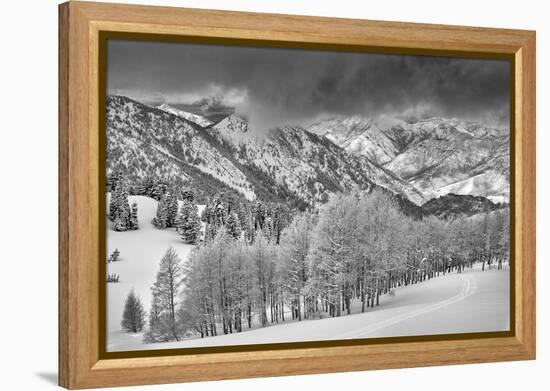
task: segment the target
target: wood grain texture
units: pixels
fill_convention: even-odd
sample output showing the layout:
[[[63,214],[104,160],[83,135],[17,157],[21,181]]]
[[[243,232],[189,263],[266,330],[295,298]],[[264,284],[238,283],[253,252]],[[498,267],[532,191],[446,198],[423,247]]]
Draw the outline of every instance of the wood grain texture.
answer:
[[[296,16],[78,2],[68,2],[59,7],[59,228],[59,383],[66,388],[83,388],[302,374],[529,359],[535,358],[535,32],[526,31]],[[185,36],[312,44],[356,45],[368,50],[383,48],[387,51],[450,55],[484,56],[488,54],[503,54],[512,56],[516,65],[514,76],[514,109],[515,221],[515,333],[515,337],[428,342],[415,342],[336,347],[200,354],[180,356],[99,360],[99,287],[99,226],[105,222],[99,220],[99,156],[98,47],[100,31],[136,32]]]
[[[534,33],[517,54],[517,62],[521,61],[521,73],[516,75],[516,79],[520,78],[521,82],[516,90],[517,98],[521,103],[520,108],[521,112],[517,112],[516,125],[519,134],[517,148],[521,148],[521,159],[516,162],[522,174],[521,182],[516,182],[516,194],[521,192],[521,214],[516,220],[521,222],[521,226],[516,228],[516,235],[521,228],[521,253],[516,253],[516,259],[520,259],[519,263],[522,268],[522,279],[518,284],[521,289],[521,304],[517,306],[522,310],[521,318],[518,323],[522,328],[517,334],[530,357],[534,359],[536,354],[536,304],[535,300],[536,286],[536,194],[536,125],[535,121],[536,115],[536,45]]]
[[[58,255],[59,259],[58,270],[58,277],[59,285],[58,290],[60,299],[58,304],[59,320],[59,364],[59,384],[70,384],[68,377],[70,372],[69,359],[70,355],[69,346],[69,318],[68,303],[66,299],[69,295],[69,253],[68,249],[69,241],[69,192],[68,188],[69,166],[68,152],[69,144],[68,140],[69,124],[69,95],[68,91],[69,81],[68,72],[69,68],[68,31],[69,24],[68,15],[69,7],[59,7],[59,106],[58,110],[59,120],[59,137],[58,144],[59,156],[58,197],[59,211],[58,218],[59,234]]]

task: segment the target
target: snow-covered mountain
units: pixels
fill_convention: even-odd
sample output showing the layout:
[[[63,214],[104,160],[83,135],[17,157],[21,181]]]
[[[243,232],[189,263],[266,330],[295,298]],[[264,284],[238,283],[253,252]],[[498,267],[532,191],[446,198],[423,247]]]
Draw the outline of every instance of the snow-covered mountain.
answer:
[[[299,126],[284,126],[273,130],[265,137],[257,137],[249,133],[246,120],[233,114],[207,130],[215,137],[226,144],[240,163],[257,167],[268,174],[277,182],[296,194],[308,194],[307,199],[315,201],[323,201],[329,192],[334,192],[359,186],[363,188],[365,183],[372,183],[402,196],[416,204],[422,204],[424,200],[419,192],[406,182],[362,156],[352,155],[328,140],[306,131]]]
[[[121,96],[108,96],[107,101],[107,148],[108,174],[116,169],[123,171],[130,182],[136,183],[147,175],[152,175],[158,178],[164,178],[177,183],[189,183],[207,195],[210,191],[224,187],[233,189],[250,199],[254,198],[253,186],[242,171],[231,158],[214,144],[211,136],[200,126],[186,119],[159,109],[145,105]]]
[[[425,199],[429,199],[451,193],[481,196],[487,197],[497,202],[509,202],[509,136],[507,130],[488,127],[472,122],[463,123],[453,119],[434,118],[408,122],[403,120],[384,117],[375,120],[358,116],[353,117],[323,120],[308,127],[308,131],[326,137],[350,153],[362,155],[407,181],[422,193]]]
[[[184,111],[169,105],[165,103],[157,107],[159,109],[175,115],[192,122],[202,127],[206,127],[212,125],[211,121],[199,115]]]
[[[107,102],[107,136],[108,172],[122,170],[131,182],[137,182],[148,174],[193,186],[205,196],[223,187],[230,188],[250,199],[282,200],[296,204],[322,202],[332,193],[356,188],[365,189],[381,188],[396,195],[401,203],[423,204],[425,200],[413,186],[361,155],[351,154],[327,139],[306,131],[300,127],[286,126],[272,131],[267,136],[256,137],[250,132],[247,120],[233,114],[214,125],[203,127],[179,115],[145,105],[121,96],[109,96]]]
[[[385,134],[386,129],[401,125],[402,121],[397,120],[382,122],[375,122],[370,119],[359,116],[351,116],[353,117],[335,118],[329,119],[318,122],[307,128],[308,131],[326,137],[337,145],[352,153],[364,155],[374,162],[380,165],[387,163],[395,158],[399,152],[399,145]]]

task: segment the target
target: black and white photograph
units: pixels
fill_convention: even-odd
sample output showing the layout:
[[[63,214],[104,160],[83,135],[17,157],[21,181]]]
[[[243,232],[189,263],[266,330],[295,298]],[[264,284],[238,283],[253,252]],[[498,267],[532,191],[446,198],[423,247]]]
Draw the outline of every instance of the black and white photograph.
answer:
[[[448,335],[509,331],[511,327],[510,278],[513,267],[510,256],[510,61],[496,59],[188,43],[108,39],[106,55],[106,173],[106,255],[106,351],[111,352]]]

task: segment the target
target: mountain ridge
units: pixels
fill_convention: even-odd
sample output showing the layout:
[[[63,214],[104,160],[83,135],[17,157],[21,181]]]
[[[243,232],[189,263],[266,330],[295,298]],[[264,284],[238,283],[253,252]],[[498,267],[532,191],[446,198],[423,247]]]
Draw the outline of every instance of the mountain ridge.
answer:
[[[178,115],[145,105],[122,96],[109,96],[107,100],[107,139],[108,173],[117,170],[125,172],[130,181],[136,182],[148,175],[165,178],[177,183],[193,184],[200,187],[207,182],[211,185],[208,191],[204,189],[200,192],[205,195],[214,188],[228,187],[248,198],[291,200],[297,204],[303,203],[312,204],[325,201],[331,193],[358,188],[364,190],[382,188],[401,198],[406,204],[412,197],[419,205],[424,201],[412,186],[363,157],[351,155],[328,140],[306,131],[299,127],[282,127],[275,130],[262,141],[243,138],[242,142],[223,136],[230,130],[224,121],[204,127]],[[245,126],[232,131],[244,133]],[[241,124],[245,124],[247,120],[240,118]]]
[[[452,192],[468,195],[480,195],[498,201],[509,201],[509,137],[506,129],[491,128],[474,122],[462,122],[455,119],[446,119],[439,117],[413,121],[386,117],[377,120],[359,116],[343,118],[335,118],[319,121],[309,126],[308,131],[325,136],[341,147],[352,153],[366,156],[378,164],[414,186],[428,199]],[[464,186],[451,186],[462,181]]]

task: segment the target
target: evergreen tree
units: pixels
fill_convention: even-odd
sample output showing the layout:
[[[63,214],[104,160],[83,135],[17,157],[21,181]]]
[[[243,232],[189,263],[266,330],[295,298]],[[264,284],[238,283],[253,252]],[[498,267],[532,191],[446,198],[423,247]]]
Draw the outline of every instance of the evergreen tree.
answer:
[[[178,215],[178,200],[175,192],[167,192],[166,195],[166,224],[168,228],[176,227],[176,223]]]
[[[136,230],[139,228],[138,217],[138,206],[136,201],[132,205],[128,228],[128,229],[132,230]]]
[[[266,209],[264,204],[260,201],[256,201],[253,206],[252,212],[253,216],[254,227],[254,231],[263,230],[264,228],[264,224],[266,216]]]
[[[267,218],[266,216],[263,226],[263,233],[266,240],[270,242],[274,241],[275,238],[273,224],[273,219],[269,215]]]
[[[153,177],[149,175],[147,175],[143,180],[139,188],[139,194],[153,198],[153,190],[155,183],[155,181]]]
[[[143,327],[144,323],[145,313],[141,300],[135,295],[133,290],[131,290],[126,299],[121,324],[122,328],[126,331],[136,333],[141,331]]]
[[[190,244],[196,244],[200,236],[201,225],[198,213],[198,209],[196,205],[186,200],[185,200],[182,205],[178,219],[177,225],[177,229],[185,243]]]
[[[161,180],[155,179],[154,182],[153,186],[151,190],[151,197],[157,200],[158,201],[160,201],[167,192],[168,188],[168,186],[165,182]]]
[[[117,217],[114,223],[114,230],[120,232],[126,231],[127,229],[126,225],[122,217],[120,216],[118,217]]]
[[[116,224],[115,225],[115,230],[118,231],[126,231],[131,228],[130,227],[131,211],[129,206],[126,202],[120,209],[119,215],[117,219],[118,220]]]
[[[226,224],[226,229],[229,236],[235,239],[239,239],[241,236],[241,228],[238,216],[235,212],[232,212],[227,219]]]
[[[183,188],[181,192],[181,198],[184,202],[186,200],[190,202],[194,202],[195,200],[195,196],[194,191],[188,188]]]
[[[213,205],[209,202],[208,202],[202,212],[201,217],[201,221],[205,223],[205,231],[204,242],[208,242],[212,241],[216,233],[216,228],[214,216]]]
[[[108,262],[115,262],[119,260],[120,252],[117,247],[112,254],[110,256]]]
[[[156,216],[153,218],[152,223],[157,229],[164,229],[167,227],[168,215],[168,208],[167,201],[166,197],[162,197],[160,201],[158,202]]]
[[[116,191],[112,191],[110,196],[109,205],[109,220],[113,221],[114,222],[118,216],[118,209],[120,202],[118,198],[118,195]]]
[[[123,179],[123,176],[121,171],[117,169],[107,176],[106,187],[108,192],[113,192],[119,180]]]
[[[124,178],[120,177],[116,181],[115,187],[111,194],[109,209],[109,219],[114,222],[114,229],[117,231],[125,231],[129,229],[130,223],[131,211],[128,199],[129,193],[128,186]]]

